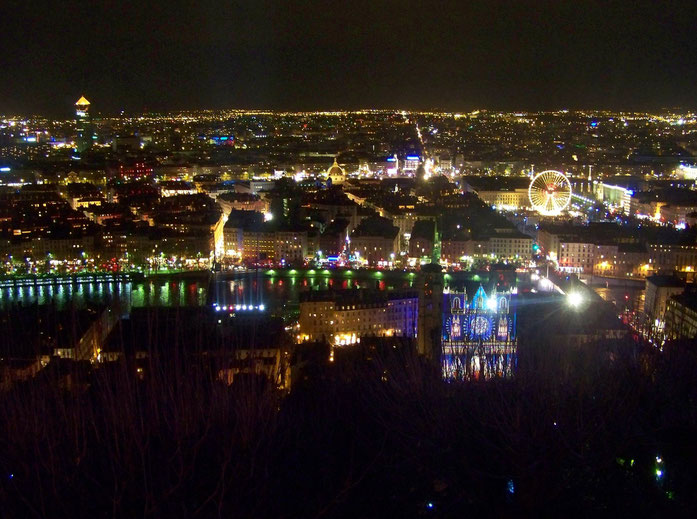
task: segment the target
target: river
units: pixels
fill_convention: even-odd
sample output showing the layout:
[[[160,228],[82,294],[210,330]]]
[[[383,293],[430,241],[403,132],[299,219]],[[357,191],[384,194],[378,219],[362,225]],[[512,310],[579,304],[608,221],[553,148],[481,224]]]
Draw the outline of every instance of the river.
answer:
[[[52,304],[61,309],[69,305],[80,307],[92,305],[107,305],[118,301],[123,308],[164,307],[216,305],[228,307],[237,305],[258,311],[260,307],[265,311],[285,317],[292,317],[297,314],[300,293],[306,290],[327,289],[375,288],[381,291],[414,287],[415,274],[400,271],[390,272],[359,270],[259,270],[247,272],[215,274],[210,278],[200,275],[169,277],[151,277],[139,282],[109,281],[97,281],[85,283],[8,287],[0,288],[0,310],[13,305]]]

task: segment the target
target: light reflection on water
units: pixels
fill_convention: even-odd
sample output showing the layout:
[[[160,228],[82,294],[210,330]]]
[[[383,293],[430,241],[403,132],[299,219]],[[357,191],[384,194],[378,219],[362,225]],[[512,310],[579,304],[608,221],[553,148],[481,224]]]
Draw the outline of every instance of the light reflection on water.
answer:
[[[163,281],[138,283],[124,282],[101,282],[73,285],[69,284],[59,285],[49,285],[36,287],[28,286],[0,289],[0,309],[5,309],[14,304],[29,305],[34,304],[55,305],[59,310],[71,304],[79,308],[89,305],[108,305],[118,301],[123,308],[153,306],[194,306],[206,304],[206,282],[198,280],[178,283],[177,290],[170,289],[170,282]]]
[[[643,312],[645,295],[645,289],[639,286],[627,287],[619,286],[611,287],[593,287],[594,291],[606,301],[614,303],[620,312],[626,310]]]
[[[264,304],[267,309],[296,313],[300,293],[309,290],[372,288],[382,290],[403,289],[413,287],[413,278],[401,273],[394,273],[389,280],[377,279],[374,273],[367,272],[360,276],[353,274],[348,276],[341,272],[320,275],[308,274],[293,276],[280,272],[270,276],[254,273],[242,273],[232,278],[228,277],[217,279],[209,290],[208,280],[199,277],[194,279],[147,279],[142,282],[99,281],[91,283],[9,287],[0,288],[0,310],[14,304],[28,305],[37,303],[42,305],[53,304],[59,309],[71,304],[81,308],[86,305],[120,303],[122,308],[196,306],[217,303],[221,305],[255,305]]]
[[[312,290],[375,288],[381,290],[401,289],[413,287],[413,282],[401,274],[396,276],[388,283],[383,280],[377,280],[372,276],[368,275],[359,277],[353,276],[347,277],[340,272],[329,275],[318,276],[314,274],[292,276],[258,276],[251,274],[216,282],[213,288],[214,292],[210,298],[211,302],[224,306],[239,305],[246,306],[263,304],[272,311],[277,311],[289,314],[297,313],[300,294],[305,291]]]

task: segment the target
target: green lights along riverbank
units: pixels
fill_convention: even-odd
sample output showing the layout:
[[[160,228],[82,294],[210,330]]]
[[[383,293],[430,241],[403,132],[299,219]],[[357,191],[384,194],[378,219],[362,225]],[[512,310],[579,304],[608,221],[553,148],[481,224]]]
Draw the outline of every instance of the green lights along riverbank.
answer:
[[[264,305],[267,311],[291,318],[296,311],[300,293],[309,290],[371,289],[393,290],[417,288],[418,272],[358,269],[258,269],[250,270],[214,273],[208,271],[165,273],[140,277],[118,278],[106,275],[95,275],[76,278],[71,276],[44,278],[22,277],[20,283],[9,283],[0,287],[0,308],[15,305],[52,304],[62,308],[68,305],[80,307],[118,303],[124,308],[196,306],[217,303],[228,305]],[[469,281],[486,283],[489,272],[445,272],[443,278],[445,287]]]

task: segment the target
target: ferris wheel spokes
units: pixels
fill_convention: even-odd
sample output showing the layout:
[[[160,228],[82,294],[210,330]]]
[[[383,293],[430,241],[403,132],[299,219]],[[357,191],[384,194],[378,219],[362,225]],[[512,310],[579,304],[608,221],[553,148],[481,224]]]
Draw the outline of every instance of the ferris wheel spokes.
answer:
[[[544,215],[555,215],[559,214],[567,207],[570,202],[571,196],[571,185],[568,179],[563,173],[553,170],[546,170],[536,175],[531,181],[528,192],[530,201],[533,209]]]

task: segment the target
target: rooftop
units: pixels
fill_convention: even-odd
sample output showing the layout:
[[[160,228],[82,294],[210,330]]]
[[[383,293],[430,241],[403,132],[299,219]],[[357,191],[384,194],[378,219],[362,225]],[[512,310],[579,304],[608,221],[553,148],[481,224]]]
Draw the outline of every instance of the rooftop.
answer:
[[[646,282],[658,287],[673,287],[677,288],[685,286],[685,281],[679,278],[674,275],[653,275],[646,278]]]
[[[357,236],[371,237],[380,236],[387,238],[394,239],[399,232],[399,228],[393,225],[391,220],[389,219],[378,216],[372,216],[364,219],[354,231],[352,235]]]
[[[349,289],[347,290],[335,290],[309,291],[300,293],[300,302],[334,302],[336,306],[359,305],[380,305],[392,300],[414,299],[418,299],[418,293],[411,291],[385,291],[366,289],[355,290]]]

